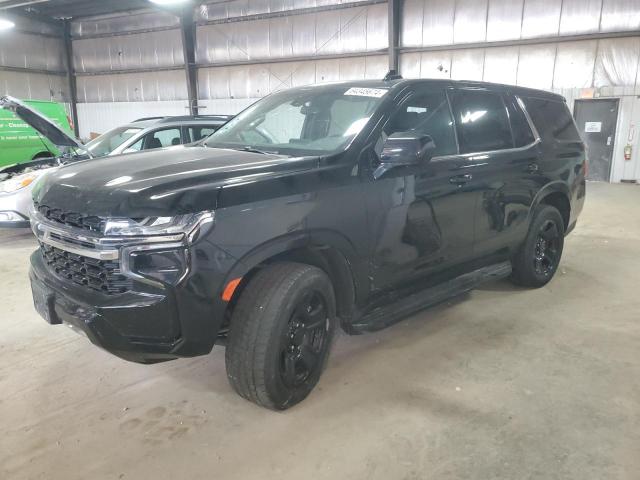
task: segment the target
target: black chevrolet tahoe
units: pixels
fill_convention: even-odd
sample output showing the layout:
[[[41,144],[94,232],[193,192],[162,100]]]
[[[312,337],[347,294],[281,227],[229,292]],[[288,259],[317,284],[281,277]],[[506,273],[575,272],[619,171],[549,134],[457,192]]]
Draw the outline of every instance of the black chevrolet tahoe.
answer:
[[[533,288],[545,285],[557,271],[565,236],[575,225],[585,199],[585,149],[563,97],[543,91],[478,82],[394,79],[378,81],[359,81],[302,87],[274,93],[254,104],[208,138],[197,144],[67,165],[46,176],[35,185],[32,227],[41,248],[32,254],[30,276],[36,310],[51,324],[65,323],[85,333],[93,343],[124,359],[145,363],[209,354],[215,343],[226,346],[226,366],[230,384],[244,398],[271,409],[285,409],[303,400],[319,381],[337,327],[352,335],[383,328],[413,313],[494,278],[508,277],[516,284]]]

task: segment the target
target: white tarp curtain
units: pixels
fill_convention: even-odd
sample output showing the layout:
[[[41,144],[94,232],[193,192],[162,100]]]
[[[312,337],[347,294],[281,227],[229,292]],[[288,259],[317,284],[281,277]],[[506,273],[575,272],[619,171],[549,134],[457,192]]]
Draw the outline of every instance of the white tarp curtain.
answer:
[[[55,75],[13,72],[9,71],[0,71],[0,95],[11,95],[23,99],[52,100],[63,102],[69,102],[68,87],[66,77]]]
[[[204,99],[216,99],[233,98],[237,99],[258,98],[278,90],[296,86],[333,81],[372,78],[382,78],[388,69],[388,58],[383,55],[365,57],[356,57],[340,59],[330,59],[243,66],[212,67],[199,70],[198,80],[199,88],[199,98]]]
[[[371,6],[341,9],[298,15],[240,22],[205,25],[199,26],[197,30],[197,45],[196,58],[199,63],[218,63],[249,60],[336,54],[379,50],[387,48],[388,42],[387,7],[384,3]]]
[[[401,55],[401,73],[408,78],[445,78],[499,82],[549,90],[555,89],[618,86],[633,86],[638,84],[638,68],[640,56],[640,37],[635,37],[580,41],[506,47],[498,47],[407,53]]]
[[[234,0],[226,1],[214,2],[202,5],[198,8],[197,17],[200,20],[220,20],[250,15],[256,15],[268,13],[285,12],[293,10],[343,4],[356,3],[360,0]]]
[[[184,70],[169,71],[88,76],[78,76],[77,81],[77,93],[79,102],[145,102],[172,100],[184,100],[188,98]]]
[[[619,32],[640,30],[640,2],[636,0],[458,0],[454,2],[449,0],[405,0],[401,33],[401,42],[404,47],[416,47],[539,38],[594,33]]]

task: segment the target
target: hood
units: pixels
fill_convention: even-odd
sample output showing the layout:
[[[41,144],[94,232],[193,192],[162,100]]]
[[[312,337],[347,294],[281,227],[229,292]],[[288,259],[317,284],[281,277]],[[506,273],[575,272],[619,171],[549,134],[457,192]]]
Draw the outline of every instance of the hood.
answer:
[[[318,157],[291,158],[283,156],[222,149],[207,148],[202,146],[186,147],[182,146],[132,154],[104,157],[65,166],[51,173],[35,186],[33,196],[37,204],[70,212],[108,217],[142,218],[150,216],[169,216],[215,209],[217,204],[218,190],[226,186],[252,183],[317,168]]]
[[[0,107],[12,112],[29,125],[49,140],[55,145],[61,147],[71,147],[84,149],[83,144],[77,139],[66,132],[52,121],[19,100],[9,96],[2,96],[0,99]]]
[[[12,165],[0,169],[0,183],[15,176],[26,174],[59,166],[60,164],[56,158],[47,158],[45,159],[39,159]]]

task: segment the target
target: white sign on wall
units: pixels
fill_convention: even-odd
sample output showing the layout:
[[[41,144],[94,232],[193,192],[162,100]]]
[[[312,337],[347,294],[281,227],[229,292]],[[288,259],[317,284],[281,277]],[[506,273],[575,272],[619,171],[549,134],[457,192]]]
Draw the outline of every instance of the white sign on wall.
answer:
[[[596,133],[601,132],[602,124],[602,122],[585,122],[585,132],[588,133]]]

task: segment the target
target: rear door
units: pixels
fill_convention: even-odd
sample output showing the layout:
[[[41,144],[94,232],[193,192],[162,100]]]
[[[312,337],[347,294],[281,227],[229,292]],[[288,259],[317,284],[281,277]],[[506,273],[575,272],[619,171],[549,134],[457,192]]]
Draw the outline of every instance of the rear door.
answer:
[[[468,161],[469,184],[478,195],[474,221],[474,257],[502,259],[508,256],[511,248],[526,236],[528,215],[536,190],[540,153],[538,142],[517,99],[513,96],[497,90],[483,88],[455,89],[451,95],[461,152]]]

